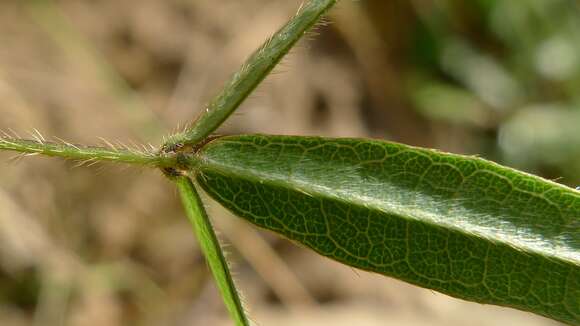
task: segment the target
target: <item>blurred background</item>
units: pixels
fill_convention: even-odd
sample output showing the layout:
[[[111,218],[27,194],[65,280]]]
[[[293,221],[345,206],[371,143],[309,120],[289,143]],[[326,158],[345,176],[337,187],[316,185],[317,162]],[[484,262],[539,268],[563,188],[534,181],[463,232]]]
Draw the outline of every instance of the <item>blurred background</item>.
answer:
[[[381,138],[463,154],[474,154],[572,186],[580,185],[580,12],[579,1],[424,0],[344,0],[334,9],[327,25],[320,26],[308,41],[302,41],[220,132],[228,133],[263,133]],[[130,145],[134,142],[159,146],[161,137],[193,117],[255,48],[298,10],[298,0],[143,0],[137,1],[97,0],[1,0],[0,9],[0,129],[31,139],[34,127],[47,138],[59,137],[75,143],[102,144],[99,138]],[[75,169],[75,163],[43,158],[11,159],[12,153],[0,154],[0,325],[231,325],[180,206],[175,190],[158,172],[103,165]],[[556,325],[550,320],[514,310],[468,303],[394,280],[345,267],[239,221],[207,198],[210,213],[226,247],[250,314],[258,325]]]

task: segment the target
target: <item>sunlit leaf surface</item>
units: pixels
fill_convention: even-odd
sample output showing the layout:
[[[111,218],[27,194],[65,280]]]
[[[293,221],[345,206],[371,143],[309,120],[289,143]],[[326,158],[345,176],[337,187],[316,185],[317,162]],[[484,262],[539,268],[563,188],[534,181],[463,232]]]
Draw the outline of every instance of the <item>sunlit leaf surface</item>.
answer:
[[[273,231],[308,247],[323,255],[348,265],[394,277],[457,297],[472,301],[509,306],[533,312],[576,325],[580,320],[580,192],[570,188],[480,159],[374,140],[249,135],[218,138],[207,145],[197,154],[201,164],[197,179],[208,194],[236,214],[259,226]]]

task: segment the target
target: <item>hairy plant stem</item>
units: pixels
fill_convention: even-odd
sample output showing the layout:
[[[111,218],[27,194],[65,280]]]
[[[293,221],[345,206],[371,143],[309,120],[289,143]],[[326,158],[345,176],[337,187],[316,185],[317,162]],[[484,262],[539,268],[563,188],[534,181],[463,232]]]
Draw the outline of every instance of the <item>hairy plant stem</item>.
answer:
[[[159,155],[155,153],[128,149],[120,149],[110,148],[79,145],[64,142],[60,143],[49,142],[38,140],[31,140],[8,138],[0,138],[0,150],[8,150],[30,155],[43,155],[68,159],[75,160],[89,164],[93,162],[106,161],[154,167],[163,168],[175,167],[179,166],[179,158],[175,155]]]
[[[306,32],[316,24],[323,14],[336,4],[337,0],[310,0],[299,9],[297,14],[284,26],[261,46],[232,77],[222,90],[208,105],[200,117],[183,132],[170,136],[158,153],[136,151],[123,149],[84,146],[65,143],[53,143],[42,140],[27,140],[8,138],[0,138],[0,150],[10,150],[32,155],[41,154],[88,162],[109,161],[156,167],[161,169],[177,186],[188,217],[192,225],[227,308],[236,325],[244,326],[249,324],[220,246],[196,189],[190,178],[182,175],[183,170],[196,170],[200,163],[194,154],[211,138],[208,138],[239,106],[272,70]]]
[[[191,223],[203,253],[212,272],[217,284],[223,300],[232,318],[238,326],[245,326],[249,324],[240,299],[221,248],[210,221],[204,208],[200,197],[189,177],[180,176],[173,178],[178,187],[181,198],[188,217]]]
[[[311,0],[302,6],[291,20],[269,39],[245,62],[238,72],[234,74],[218,95],[214,97],[205,110],[196,121],[183,132],[172,136],[164,143],[163,150],[167,152],[179,151],[183,148],[190,147],[200,142],[217,129],[239,106],[270,72],[304,34],[317,23],[321,16],[335,4],[338,0]]]

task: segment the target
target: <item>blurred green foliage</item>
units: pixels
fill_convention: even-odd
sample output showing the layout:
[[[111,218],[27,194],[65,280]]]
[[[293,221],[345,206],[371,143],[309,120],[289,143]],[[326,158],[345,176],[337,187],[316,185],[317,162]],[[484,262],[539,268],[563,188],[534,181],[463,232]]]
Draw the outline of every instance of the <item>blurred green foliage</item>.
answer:
[[[549,177],[564,177],[562,182],[572,184],[580,182],[580,32],[580,10],[578,2],[565,0],[544,1],[540,0],[513,1],[480,0],[476,1],[411,1],[416,16],[408,57],[412,58],[407,79],[407,93],[418,111],[429,119],[470,128],[470,132],[492,144],[483,155],[496,158],[509,165]]]

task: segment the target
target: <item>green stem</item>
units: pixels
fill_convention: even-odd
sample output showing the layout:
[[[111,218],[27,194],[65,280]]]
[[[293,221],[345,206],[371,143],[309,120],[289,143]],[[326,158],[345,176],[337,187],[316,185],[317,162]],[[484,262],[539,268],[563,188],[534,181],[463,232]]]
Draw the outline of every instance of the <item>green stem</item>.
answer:
[[[200,245],[215,279],[225,304],[236,325],[241,326],[249,325],[249,323],[243,309],[239,296],[228,268],[228,266],[210,221],[203,206],[201,199],[190,178],[181,176],[174,178],[179,190],[183,204],[189,219],[192,224]]]
[[[165,168],[166,167],[175,167],[179,165],[176,156],[162,155],[134,150],[126,149],[119,149],[78,145],[67,143],[58,143],[35,140],[29,140],[9,138],[0,138],[0,150],[7,150],[34,155],[36,154],[82,161],[89,163],[101,161],[110,161],[114,162]]]
[[[312,0],[302,6],[295,16],[273,36],[264,43],[244,64],[232,77],[219,94],[210,102],[205,110],[192,126],[188,127],[184,132],[171,136],[164,145],[164,152],[176,151],[183,147],[192,146],[200,142],[217,129],[239,106],[271,71],[301,37],[319,20],[321,16],[335,4],[338,0]]]

